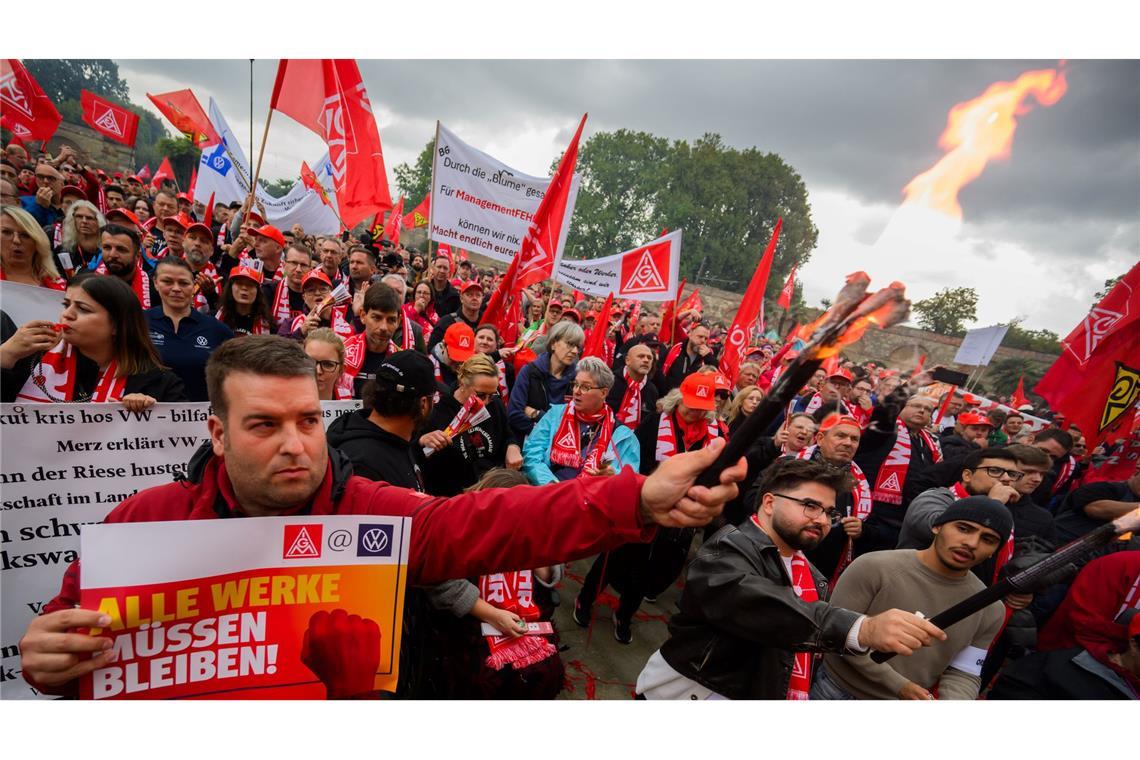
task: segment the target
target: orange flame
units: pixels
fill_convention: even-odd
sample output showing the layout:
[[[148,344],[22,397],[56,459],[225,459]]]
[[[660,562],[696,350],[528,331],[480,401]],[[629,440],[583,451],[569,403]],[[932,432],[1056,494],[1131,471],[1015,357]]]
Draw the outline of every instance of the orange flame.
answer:
[[[939,146],[947,152],[933,167],[915,177],[904,189],[905,202],[924,205],[959,220],[963,215],[957,197],[961,189],[979,176],[990,160],[1008,158],[1017,124],[1016,118],[1029,112],[1033,106],[1024,102],[1031,93],[1042,106],[1053,106],[1068,90],[1063,65],[1057,69],[1026,71],[1014,82],[998,82],[990,85],[979,98],[956,104],[950,111],[947,126],[939,140]]]
[[[824,348],[817,354],[822,358],[827,358],[837,355],[843,348],[859,341],[871,325],[882,328],[893,324],[897,321],[891,318],[900,306],[894,301],[889,301],[874,311],[854,321],[839,337],[834,345]]]

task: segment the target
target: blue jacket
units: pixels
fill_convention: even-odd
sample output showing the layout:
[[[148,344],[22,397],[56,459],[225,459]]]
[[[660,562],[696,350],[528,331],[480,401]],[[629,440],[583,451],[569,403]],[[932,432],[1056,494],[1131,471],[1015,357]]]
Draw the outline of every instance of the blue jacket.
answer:
[[[530,406],[544,411],[550,409],[553,404],[562,404],[571,393],[571,389],[576,373],[576,365],[568,367],[561,378],[556,378],[551,374],[550,365],[551,358],[549,352],[545,352],[532,362],[524,366],[517,376],[509,398],[508,409],[508,420],[519,441],[529,434],[536,423],[526,416],[525,407]]]
[[[60,209],[53,207],[44,207],[39,205],[36,201],[36,195],[25,195],[20,197],[21,205],[23,209],[32,215],[41,226],[48,226],[53,225],[58,221],[62,220],[63,215]]]
[[[577,474],[567,468],[560,468],[559,477],[551,468],[550,456],[554,436],[569,405],[560,404],[553,406],[534,426],[523,447],[523,471],[533,485],[542,485],[568,479]],[[632,467],[636,473],[640,467],[640,445],[633,431],[621,424],[616,423],[607,453],[607,458],[613,458],[615,472],[627,467]]]

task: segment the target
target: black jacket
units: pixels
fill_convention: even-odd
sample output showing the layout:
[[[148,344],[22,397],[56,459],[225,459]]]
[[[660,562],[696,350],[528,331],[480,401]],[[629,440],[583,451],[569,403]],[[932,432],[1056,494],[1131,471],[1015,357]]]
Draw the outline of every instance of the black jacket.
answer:
[[[460,309],[461,303],[459,291],[448,281],[442,291],[437,291],[430,279],[427,281],[431,289],[436,314],[442,317],[454,313]]]
[[[812,567],[820,602],[805,603],[797,597],[775,544],[750,520],[737,527],[725,526],[701,547],[688,570],[677,613],[669,622],[670,637],[661,648],[662,657],[679,673],[730,699],[785,699],[796,651],[845,653],[847,636],[860,614],[828,604],[827,580]]]
[[[327,431],[327,439],[330,446],[338,449],[351,460],[354,473],[373,481],[383,481],[393,485],[424,492],[420,464],[422,454],[417,441],[407,441],[381,428],[369,420],[369,410],[358,410],[341,416],[330,425]]]
[[[1122,678],[1108,676],[1105,666],[1098,667],[1089,654],[1080,648],[1067,649],[1033,653],[1013,662],[1006,667],[988,695],[988,700],[1106,700],[1135,699],[1136,695],[1130,695]]]
[[[656,416],[656,406],[659,396],[657,389],[651,378],[645,384],[641,392],[641,403],[640,420],[644,421],[647,418]],[[606,397],[606,403],[617,415],[620,411],[620,406],[626,392],[628,384],[623,371],[614,372],[614,383]]]
[[[452,444],[426,458],[423,467],[426,489],[431,495],[444,496],[456,495],[473,484],[488,470],[505,465],[506,447],[517,443],[508,423],[506,410],[500,398],[496,397],[487,405],[491,417],[454,438]],[[427,424],[418,434],[445,429],[462,407],[451,393],[441,394],[440,402],[436,403]]]

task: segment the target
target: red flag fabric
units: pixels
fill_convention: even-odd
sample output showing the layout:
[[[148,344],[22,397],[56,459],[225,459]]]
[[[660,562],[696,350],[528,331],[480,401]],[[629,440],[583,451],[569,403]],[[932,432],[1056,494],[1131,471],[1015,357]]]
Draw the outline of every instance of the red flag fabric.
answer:
[[[192,170],[192,174],[190,179],[189,186],[187,192],[189,196],[193,199],[195,191],[197,176],[197,170],[195,165]]]
[[[794,265],[777,301],[777,305],[785,310],[790,310],[795,284],[795,278],[797,267]]]
[[[395,243],[399,241],[399,235],[400,225],[402,221],[405,198],[401,196],[392,210],[384,227],[384,237]]]
[[[161,187],[164,180],[168,180],[175,181],[175,175],[168,157],[164,157],[159,167],[155,173],[151,185],[157,189]]]
[[[431,194],[429,192],[417,207],[407,214],[403,216],[401,223],[404,229],[412,229],[428,225],[430,217],[430,202]]]
[[[512,290],[517,291],[528,285],[550,277],[553,271],[555,257],[564,221],[569,192],[578,155],[579,142],[588,114],[584,114],[574,135],[558,166],[543,198],[531,221],[516,258],[521,259]]]
[[[613,293],[611,292],[608,296],[598,317],[595,321],[595,325],[587,337],[582,352],[582,357],[592,356],[605,359],[605,343],[606,335],[609,330],[609,323],[613,305]]]
[[[438,245],[436,254],[447,258],[449,262],[449,276],[454,275],[457,267],[455,259],[450,245],[446,243],[442,243]]]
[[[53,136],[62,120],[61,115],[19,59],[0,59],[0,125],[12,132],[15,137],[23,141],[32,140],[47,141]]]
[[[672,301],[667,302],[662,312],[662,325],[657,338],[664,344],[668,344],[672,343],[678,302],[682,294],[687,281],[684,277],[681,279],[675,297]]]
[[[917,377],[923,370],[924,364],[926,359],[926,355],[921,355],[917,363],[915,368],[912,373],[911,378]],[[1019,388],[1020,390],[1020,383]]]
[[[678,316],[686,311],[694,309],[703,313],[703,303],[699,293],[699,286],[678,306],[677,311]]]
[[[1140,263],[1139,261],[1062,342],[1063,352],[1033,389],[1046,400],[1053,411],[1062,414],[1085,434],[1090,450],[1100,443],[1127,435],[1136,421],[1140,391]]]
[[[115,141],[133,147],[137,135],[139,116],[127,109],[82,88],[80,101],[83,121],[98,132]]]
[[[222,141],[196,97],[190,89],[146,95],[167,120],[180,132],[186,135],[197,147],[220,144]]]
[[[151,178],[151,171],[148,163],[142,168],[137,173],[138,178],[145,182]]]
[[[725,344],[719,366],[720,371],[735,383],[738,371],[748,344],[752,327],[761,312],[764,294],[774,257],[775,249],[782,226],[782,218],[779,218],[775,226],[769,241],[725,339]]]
[[[339,212],[344,224],[350,228],[362,220],[392,208],[378,127],[356,61],[352,59],[281,59],[270,105],[322,137],[328,146]]]
[[[1029,403],[1024,390],[1024,376],[1020,376],[1018,384],[1014,392],[1011,397],[1011,402],[1010,402],[1014,409],[1017,409],[1021,406]]]
[[[326,190],[319,181],[314,171],[308,166],[307,162],[303,161],[301,167],[301,179],[304,186],[308,189],[317,193],[324,204],[332,209],[332,204],[329,198]]]

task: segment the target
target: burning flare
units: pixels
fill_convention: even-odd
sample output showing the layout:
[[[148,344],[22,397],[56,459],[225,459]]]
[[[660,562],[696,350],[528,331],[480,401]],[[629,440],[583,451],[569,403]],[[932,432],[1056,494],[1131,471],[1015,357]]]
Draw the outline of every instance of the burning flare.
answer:
[[[978,98],[957,104],[950,110],[947,126],[939,140],[939,146],[948,152],[932,167],[914,178],[904,189],[905,197],[904,204],[918,204],[928,207],[960,221],[963,215],[957,197],[961,189],[979,176],[992,158],[1008,158],[1018,118],[1033,109],[1025,100],[1031,93],[1042,106],[1053,106],[1068,90],[1063,67],[1056,69],[1026,71],[1015,82],[995,82]]]

